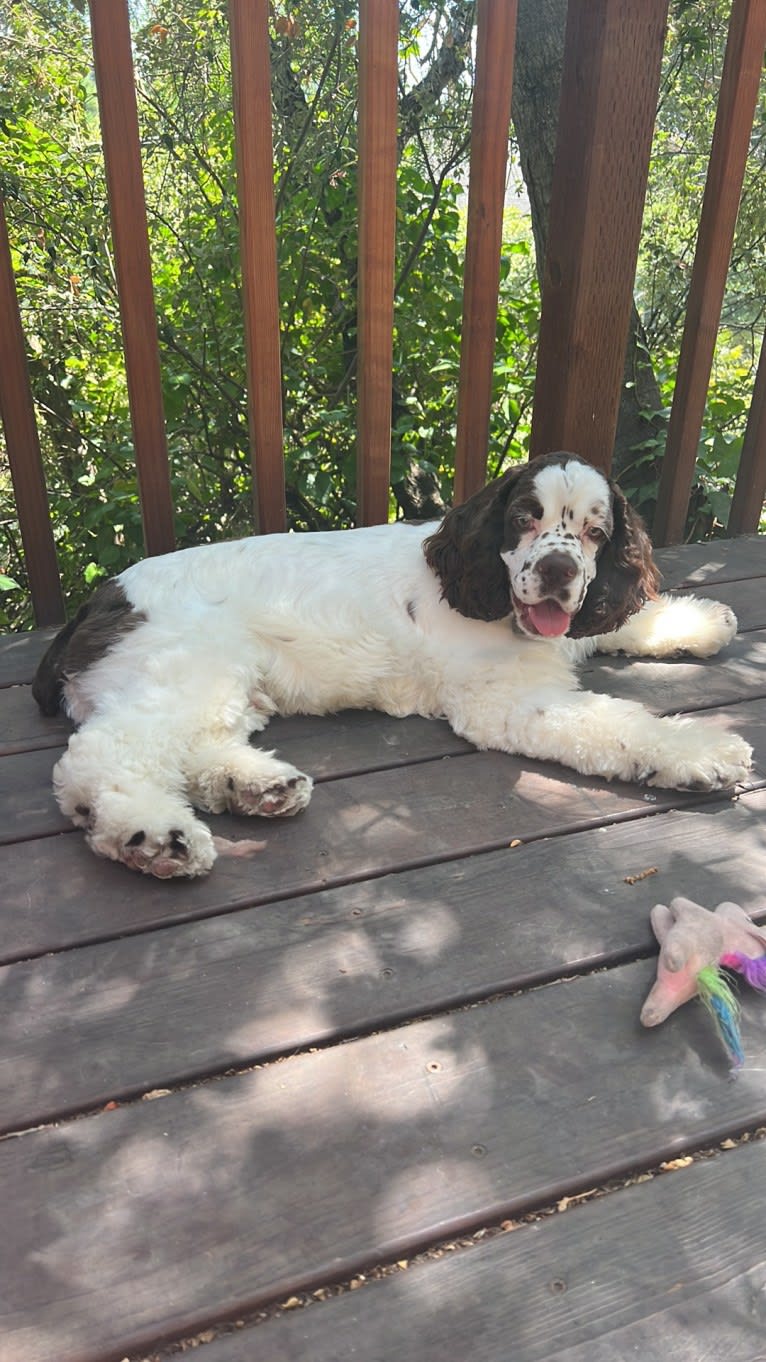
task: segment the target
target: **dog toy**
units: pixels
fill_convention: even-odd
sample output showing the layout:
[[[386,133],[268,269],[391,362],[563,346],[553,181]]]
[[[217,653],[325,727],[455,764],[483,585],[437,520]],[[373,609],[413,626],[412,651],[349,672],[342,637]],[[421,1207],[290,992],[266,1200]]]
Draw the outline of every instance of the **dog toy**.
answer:
[[[660,946],[656,980],[642,1008],[640,1019],[644,1026],[651,1027],[663,1022],[674,1010],[695,996],[699,997],[713,1019],[719,1037],[729,1056],[733,1069],[745,1063],[739,1024],[739,1005],[724,971],[740,974],[754,988],[766,992],[766,931],[755,925],[742,908],[732,902],[723,902],[713,912],[683,897],[677,897],[667,906],[658,903],[651,911],[651,925]]]

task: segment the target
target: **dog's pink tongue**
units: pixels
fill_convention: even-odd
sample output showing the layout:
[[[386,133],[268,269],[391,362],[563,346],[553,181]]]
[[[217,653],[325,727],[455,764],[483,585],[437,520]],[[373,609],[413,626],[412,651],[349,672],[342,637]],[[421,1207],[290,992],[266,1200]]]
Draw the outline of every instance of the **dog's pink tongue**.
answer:
[[[535,605],[529,605],[528,610],[529,616],[535,628],[539,634],[545,637],[556,637],[564,634],[569,626],[571,616],[552,600],[547,600]]]

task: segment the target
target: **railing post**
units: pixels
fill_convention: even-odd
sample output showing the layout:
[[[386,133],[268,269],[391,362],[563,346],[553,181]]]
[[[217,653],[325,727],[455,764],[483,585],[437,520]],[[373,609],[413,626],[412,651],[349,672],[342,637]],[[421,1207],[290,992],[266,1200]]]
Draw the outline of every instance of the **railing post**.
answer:
[[[39,441],[25,352],[24,339],[13,275],[9,241],[2,199],[0,197],[0,407],[27,571],[36,621],[41,626],[61,624],[66,617],[57,563]]]
[[[616,429],[669,0],[569,0],[557,146],[553,178],[531,440],[533,457],[562,448],[576,452],[606,471],[610,470]]]
[[[478,0],[476,74],[473,102],[460,373],[458,397],[454,500],[457,505],[485,484],[489,437],[504,204],[516,28],[517,0]]]
[[[766,35],[766,0],[734,0],[724,63],[718,107],[697,240],[680,355],[660,482],[653,536],[657,545],[677,542],[682,538],[694,473],[714,352],[760,81]]]
[[[173,515],[149,247],[127,0],[89,0],[94,61],[113,241],[131,419],[146,550],[150,555],[171,551],[175,546]]]
[[[737,475],[727,529],[730,535],[756,532],[758,530],[766,489],[766,334],[762,343],[758,368]]]
[[[236,145],[240,242],[247,365],[248,404],[254,486],[254,505],[257,528],[263,533],[278,532],[286,528],[277,253],[276,248],[268,0],[229,0],[229,16]]]
[[[398,0],[359,0],[359,57],[358,168],[359,224],[357,375],[358,414],[357,427],[357,522],[362,525],[384,522],[388,519],[390,468],[393,344],[393,302],[396,230]]]

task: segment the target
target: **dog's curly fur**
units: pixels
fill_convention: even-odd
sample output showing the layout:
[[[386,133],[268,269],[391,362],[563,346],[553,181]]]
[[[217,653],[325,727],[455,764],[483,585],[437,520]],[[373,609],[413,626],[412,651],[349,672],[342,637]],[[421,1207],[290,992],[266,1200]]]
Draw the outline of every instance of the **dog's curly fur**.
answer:
[[[56,639],[38,671],[34,694],[46,713],[61,703],[79,727],[53,774],[61,809],[84,829],[93,851],[159,877],[204,874],[216,858],[214,839],[194,809],[278,816],[298,813],[310,800],[311,778],[248,741],[276,713],[326,713],[348,706],[447,718],[455,731],[478,746],[560,761],[587,775],[709,790],[728,787],[745,777],[751,752],[744,740],[701,723],[655,716],[638,704],[579,691],[574,665],[594,650],[663,656],[682,650],[707,657],[729,643],[737,627],[730,609],[715,602],[657,596],[658,578],[645,530],[616,485],[574,455],[563,453],[536,460],[489,485],[434,526],[391,525],[327,534],[269,536],[192,549],[139,563],[105,586]]]

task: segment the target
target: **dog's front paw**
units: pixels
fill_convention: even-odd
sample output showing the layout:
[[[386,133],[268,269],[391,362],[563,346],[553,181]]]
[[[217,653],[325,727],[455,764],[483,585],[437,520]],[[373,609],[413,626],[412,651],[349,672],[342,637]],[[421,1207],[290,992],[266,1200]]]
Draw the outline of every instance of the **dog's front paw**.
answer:
[[[657,766],[643,777],[650,786],[704,792],[730,789],[746,780],[752,766],[752,747],[736,734],[723,734],[706,728],[703,733],[696,724],[687,728],[678,728],[677,735],[684,740],[669,744]],[[688,741],[690,733],[694,735],[692,742]]]
[[[97,801],[85,838],[95,854],[120,862],[128,868],[161,879],[205,875],[211,868],[217,855],[210,830],[182,806],[159,810],[137,812],[136,808],[116,806],[115,798]],[[133,804],[118,798],[119,803]]]

